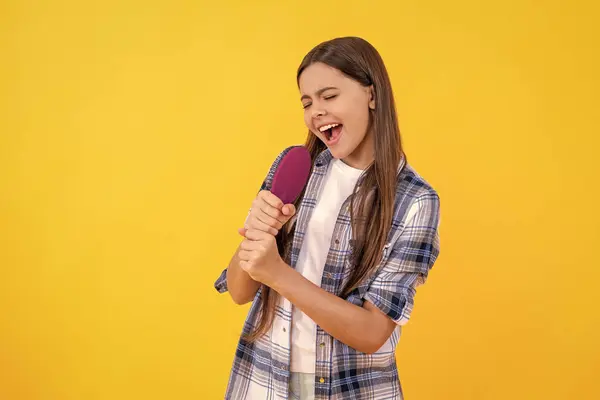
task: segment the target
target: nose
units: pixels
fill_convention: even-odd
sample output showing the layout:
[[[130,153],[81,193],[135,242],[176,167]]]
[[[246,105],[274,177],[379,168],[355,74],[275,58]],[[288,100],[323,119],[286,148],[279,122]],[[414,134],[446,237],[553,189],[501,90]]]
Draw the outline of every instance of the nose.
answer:
[[[323,109],[319,109],[315,108],[313,112],[312,117],[313,119],[316,118],[326,115],[326,111]]]

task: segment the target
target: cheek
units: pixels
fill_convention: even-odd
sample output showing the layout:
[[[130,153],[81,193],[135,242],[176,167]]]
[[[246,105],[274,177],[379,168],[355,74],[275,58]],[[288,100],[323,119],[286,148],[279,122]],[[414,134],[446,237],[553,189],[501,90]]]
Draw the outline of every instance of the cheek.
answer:
[[[365,133],[369,126],[370,118],[370,113],[368,108],[365,108],[361,111],[363,111],[361,114],[361,122]]]
[[[364,97],[354,94],[352,95],[344,96],[343,100],[333,103],[329,111],[337,117],[342,119],[347,124],[352,125],[352,130],[355,132],[364,125],[363,121],[368,117],[368,106],[364,101]]]
[[[359,136],[363,136],[365,134],[368,127],[369,119],[369,114],[368,109],[360,107],[360,108],[356,107],[351,112],[347,113],[345,120],[350,123],[351,128],[353,135]]]
[[[305,125],[308,129],[312,131],[311,126],[311,118],[308,112],[305,111],[304,114],[304,119]]]

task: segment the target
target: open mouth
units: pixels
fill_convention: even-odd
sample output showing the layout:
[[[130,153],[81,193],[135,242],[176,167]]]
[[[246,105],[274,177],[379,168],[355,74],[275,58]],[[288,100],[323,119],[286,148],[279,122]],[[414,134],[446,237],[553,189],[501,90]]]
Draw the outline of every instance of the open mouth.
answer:
[[[325,137],[328,143],[329,142],[335,142],[339,137],[342,131],[342,129],[343,125],[335,123],[336,124],[330,124],[319,128],[319,130]]]

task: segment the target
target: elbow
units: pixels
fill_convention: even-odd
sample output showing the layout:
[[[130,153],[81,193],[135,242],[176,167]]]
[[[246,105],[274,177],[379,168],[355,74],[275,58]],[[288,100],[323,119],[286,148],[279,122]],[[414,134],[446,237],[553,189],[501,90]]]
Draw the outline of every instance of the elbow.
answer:
[[[379,351],[385,344],[389,338],[392,332],[387,327],[383,327],[379,329],[371,329],[367,331],[367,335],[364,335],[356,350],[368,355],[371,355]]]
[[[243,290],[246,288],[236,288],[241,290],[233,290],[229,289],[229,293],[231,297],[235,304],[240,305],[244,305],[249,303],[253,301],[255,297],[258,290],[258,287],[247,290]]]
[[[366,335],[358,340],[353,347],[356,350],[367,355],[371,355],[377,352],[385,343],[387,339],[383,340],[377,335],[371,334],[373,335]]]
[[[362,345],[360,349],[356,349],[364,354],[371,355],[377,352],[384,345],[385,341],[381,342],[377,341],[371,341],[373,342],[366,343]]]
[[[253,299],[252,297],[246,296],[242,296],[238,294],[236,294],[230,291],[230,296],[235,304],[238,305],[244,305],[252,301]]]

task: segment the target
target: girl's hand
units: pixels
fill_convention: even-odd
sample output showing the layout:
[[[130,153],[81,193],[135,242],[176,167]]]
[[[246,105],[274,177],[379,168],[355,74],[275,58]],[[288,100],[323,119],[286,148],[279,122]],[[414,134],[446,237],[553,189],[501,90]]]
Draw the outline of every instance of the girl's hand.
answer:
[[[290,204],[284,205],[280,199],[269,191],[264,190],[259,192],[253,203],[245,222],[244,227],[238,230],[239,234],[245,237],[248,230],[256,230],[268,233],[275,237],[281,228],[296,212],[294,205]]]
[[[249,229],[245,234],[246,239],[240,244],[240,250],[238,255],[240,259],[240,267],[249,274],[252,279],[271,287],[285,267],[285,264],[279,254],[275,238],[273,235],[259,230]]]

